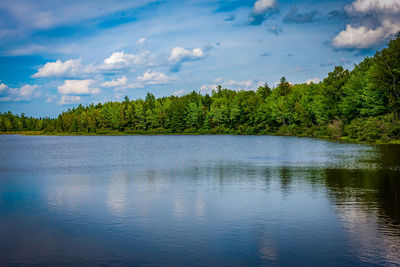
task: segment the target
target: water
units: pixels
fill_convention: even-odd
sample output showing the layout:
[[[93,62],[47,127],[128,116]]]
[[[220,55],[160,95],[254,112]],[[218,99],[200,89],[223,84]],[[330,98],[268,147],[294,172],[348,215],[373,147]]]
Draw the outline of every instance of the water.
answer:
[[[41,265],[201,265],[227,266],[234,265],[290,265],[343,266],[400,265],[400,146],[379,146],[338,143],[306,138],[259,136],[21,136],[2,135],[0,139],[0,265],[36,264]]]

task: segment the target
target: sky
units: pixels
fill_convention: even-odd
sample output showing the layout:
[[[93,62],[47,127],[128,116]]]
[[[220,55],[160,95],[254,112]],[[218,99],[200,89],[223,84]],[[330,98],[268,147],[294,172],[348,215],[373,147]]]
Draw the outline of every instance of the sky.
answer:
[[[292,83],[319,82],[338,64],[350,69],[366,56],[372,56],[388,42],[400,28],[400,0],[310,1],[276,0],[216,0],[162,1],[140,0],[133,1],[115,0],[39,0],[1,0],[0,5],[0,112],[24,113],[28,116],[54,117],[61,112],[77,105],[122,100],[126,95],[131,99],[144,98],[148,91],[157,97],[186,94],[194,90],[206,94],[218,85],[235,90],[254,90],[266,81],[272,88],[283,75]]]

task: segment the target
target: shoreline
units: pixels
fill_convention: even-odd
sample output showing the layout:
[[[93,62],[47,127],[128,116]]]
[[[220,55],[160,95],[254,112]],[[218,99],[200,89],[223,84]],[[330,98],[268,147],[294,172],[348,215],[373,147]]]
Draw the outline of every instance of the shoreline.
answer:
[[[16,132],[0,132],[0,135],[10,135],[33,136],[162,136],[173,135],[178,136],[201,135],[224,135],[241,136],[239,135],[248,136],[282,136],[304,138],[313,138],[320,139],[328,141],[346,143],[360,144],[385,145],[400,145],[400,140],[394,140],[386,141],[380,140],[366,141],[362,141],[355,139],[351,139],[347,137],[334,138],[326,136],[318,136],[296,135],[284,135],[275,133],[261,134],[232,133],[207,133],[203,132],[193,133],[189,132],[175,133],[156,133],[146,132],[148,133],[140,132],[125,132],[119,131],[101,132],[89,133],[85,132],[63,133],[59,132],[53,133],[48,133],[41,131],[20,131]]]

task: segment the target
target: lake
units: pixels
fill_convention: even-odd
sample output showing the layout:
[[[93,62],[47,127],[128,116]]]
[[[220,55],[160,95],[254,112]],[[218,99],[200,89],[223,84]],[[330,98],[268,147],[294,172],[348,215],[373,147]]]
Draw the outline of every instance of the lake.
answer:
[[[34,136],[0,135],[0,265],[127,265],[232,266],[266,265],[363,266],[379,265],[390,266],[400,264],[400,146],[350,144],[307,138],[264,136]]]

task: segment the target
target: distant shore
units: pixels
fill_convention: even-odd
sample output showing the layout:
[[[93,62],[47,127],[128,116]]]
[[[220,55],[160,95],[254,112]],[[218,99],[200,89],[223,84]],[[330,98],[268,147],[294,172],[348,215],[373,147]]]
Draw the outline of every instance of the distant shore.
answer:
[[[352,139],[346,136],[344,137],[333,138],[328,136],[317,136],[295,135],[285,135],[272,133],[266,134],[252,134],[229,132],[231,133],[218,133],[196,132],[192,132],[170,133],[166,132],[162,133],[156,132],[135,132],[113,131],[89,132],[55,132],[33,131],[18,131],[16,132],[0,132],[0,135],[13,135],[36,136],[161,136],[174,135],[178,136],[193,135],[234,135],[241,136],[239,135],[250,136],[278,136],[297,137],[314,138],[338,142],[365,144],[400,145],[400,140],[390,140],[386,141],[382,140],[377,140],[361,141],[356,139]]]

